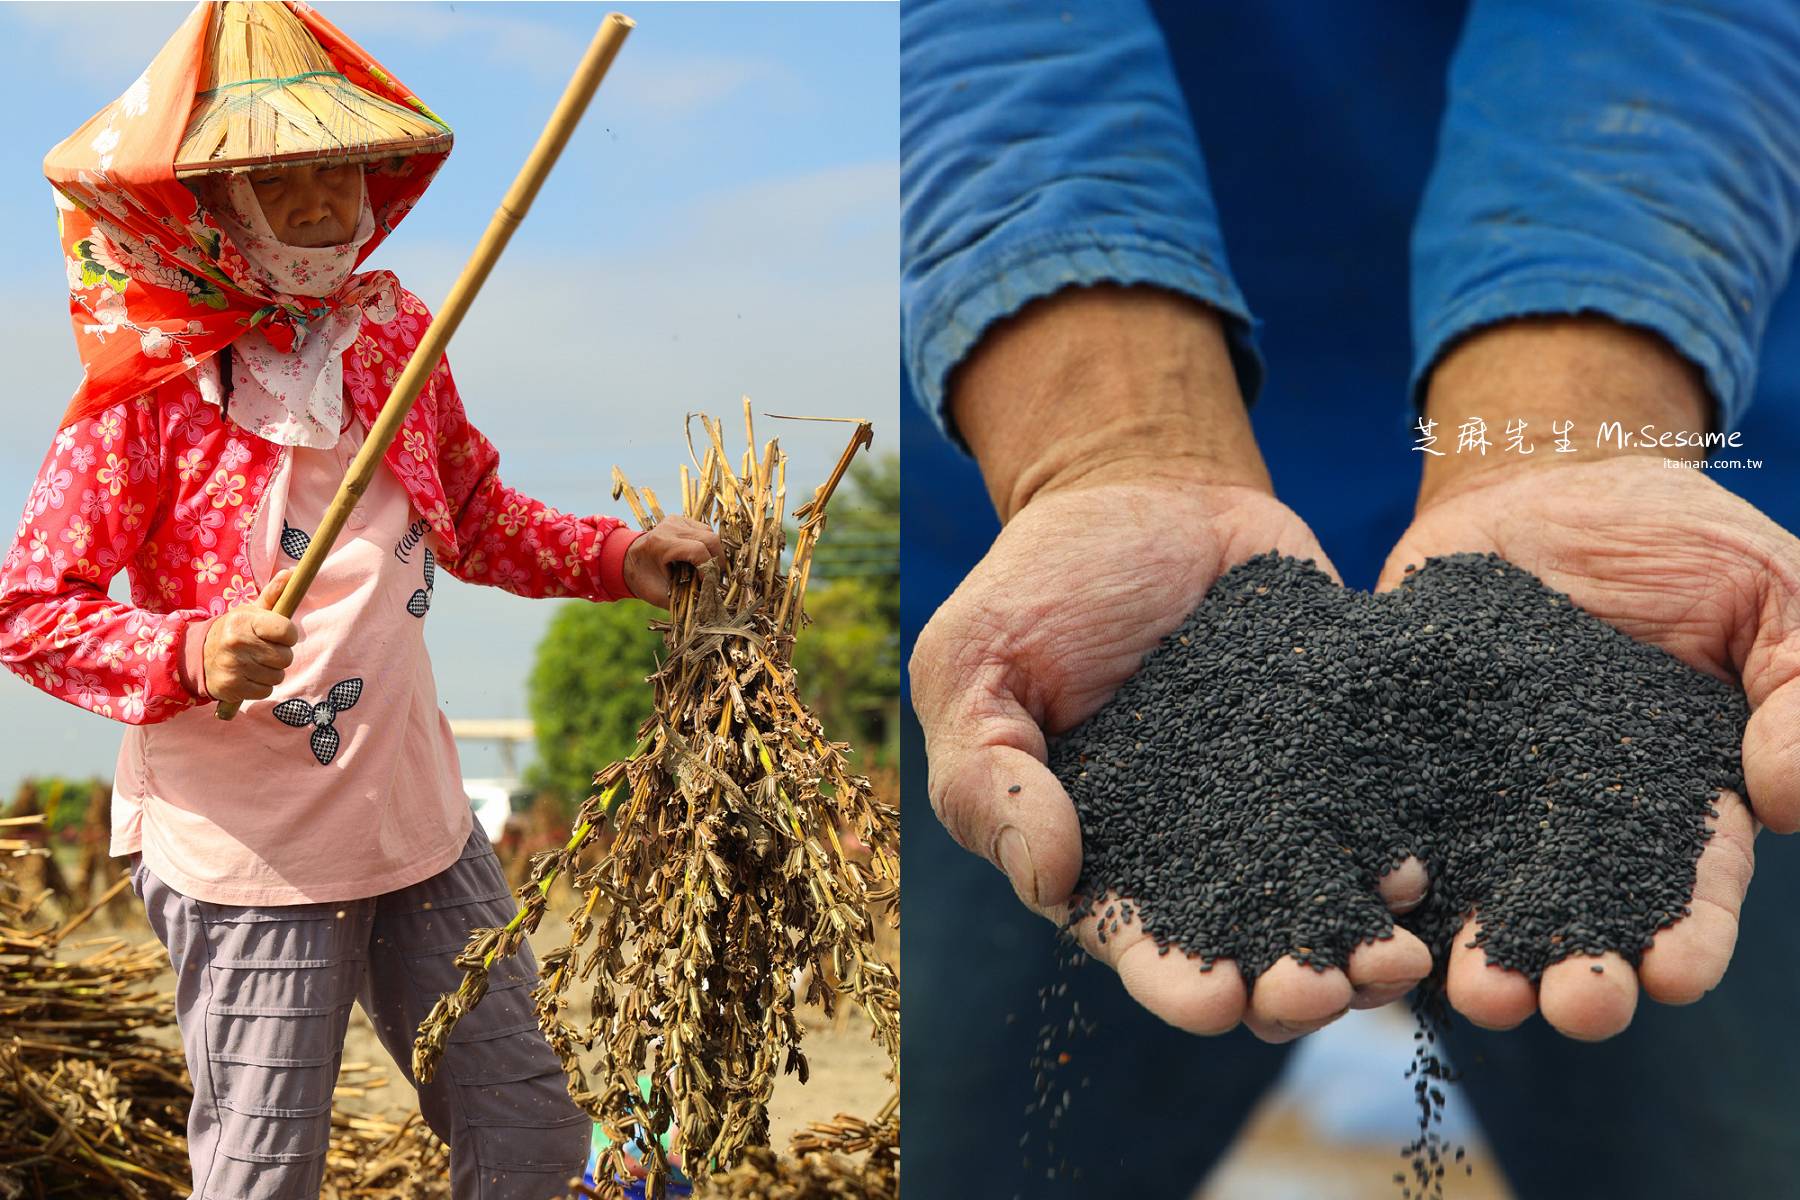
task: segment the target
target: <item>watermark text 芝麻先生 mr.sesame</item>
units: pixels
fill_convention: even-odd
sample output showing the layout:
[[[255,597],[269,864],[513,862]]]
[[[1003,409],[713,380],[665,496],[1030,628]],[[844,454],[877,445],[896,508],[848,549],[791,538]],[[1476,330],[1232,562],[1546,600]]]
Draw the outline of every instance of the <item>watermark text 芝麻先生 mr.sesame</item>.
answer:
[[[1580,451],[1580,436],[1572,420],[1550,420],[1548,440],[1525,419],[1507,420],[1497,442],[1490,436],[1490,424],[1481,417],[1469,417],[1457,425],[1452,449],[1440,449],[1437,444],[1450,438],[1436,434],[1437,420],[1420,417],[1417,422],[1413,451],[1430,455],[1508,453],[1529,456],[1541,450],[1554,454],[1572,454]],[[1618,421],[1600,421],[1595,428],[1592,444],[1595,448],[1701,450],[1709,453],[1722,448],[1741,449],[1742,431],[1660,430],[1649,424],[1631,430]],[[1715,459],[1708,461],[1666,458],[1665,465],[1680,466],[1752,469],[1761,467],[1761,459]]]

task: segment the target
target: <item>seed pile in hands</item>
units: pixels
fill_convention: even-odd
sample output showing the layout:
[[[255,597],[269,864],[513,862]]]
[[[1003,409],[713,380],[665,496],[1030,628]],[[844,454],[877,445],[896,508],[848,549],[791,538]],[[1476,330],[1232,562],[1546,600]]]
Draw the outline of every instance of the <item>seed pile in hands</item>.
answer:
[[[1082,825],[1084,861],[1075,915],[1098,915],[1103,937],[1135,919],[1158,944],[1203,960],[1234,959],[1248,984],[1285,954],[1318,968],[1344,966],[1356,945],[1391,935],[1393,921],[1376,892],[1379,876],[1412,853],[1424,861],[1432,881],[1426,902],[1404,919],[1443,964],[1464,917],[1478,909],[1487,959],[1537,980],[1551,962],[1616,950],[1635,965],[1656,931],[1685,916],[1719,789],[1743,790],[1739,745],[1749,710],[1740,691],[1622,633],[1498,556],[1465,554],[1430,560],[1395,590],[1379,596],[1345,590],[1308,563],[1267,553],[1233,568],[1100,712],[1053,743],[1049,763],[1072,797]]]

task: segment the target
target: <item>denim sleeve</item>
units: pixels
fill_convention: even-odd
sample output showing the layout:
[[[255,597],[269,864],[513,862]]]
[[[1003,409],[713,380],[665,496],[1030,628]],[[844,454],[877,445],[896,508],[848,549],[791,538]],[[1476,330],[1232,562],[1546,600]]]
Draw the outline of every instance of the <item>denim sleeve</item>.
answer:
[[[1720,430],[1735,429],[1753,392],[1757,349],[1771,305],[1784,284],[1800,218],[1800,6],[1789,0],[1586,0],[1474,0],[1452,67],[1439,152],[1413,236],[1414,404],[1420,404],[1431,367],[1456,340],[1483,325],[1522,315],[1589,312],[1655,331],[1704,372]]]
[[[1070,286],[1104,283],[1159,286],[1222,310],[1242,392],[1252,399],[1262,376],[1247,307],[1230,273],[1197,141],[1162,35],[1144,0],[1084,0],[1080,5],[1024,0],[906,0],[901,15],[902,268],[901,283],[902,357],[915,396],[945,428],[945,380],[991,325],[1032,301]]]

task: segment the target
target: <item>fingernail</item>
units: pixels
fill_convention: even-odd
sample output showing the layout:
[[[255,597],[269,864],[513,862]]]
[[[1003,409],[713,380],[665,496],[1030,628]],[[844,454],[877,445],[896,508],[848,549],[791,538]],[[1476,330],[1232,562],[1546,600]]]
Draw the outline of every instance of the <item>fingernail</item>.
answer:
[[[1517,1027],[1518,1022],[1510,1024],[1500,1023],[1488,1023],[1463,1012],[1464,1017],[1471,1024],[1486,1031],[1495,1032],[1507,1032]]]
[[[1303,1036],[1317,1031],[1347,1015],[1353,1005],[1348,1004],[1329,1016],[1313,1022],[1292,1022],[1276,1019],[1273,1023],[1284,1032],[1297,1036]]]
[[[1002,826],[996,837],[995,856],[1020,900],[1034,908],[1038,902],[1038,889],[1034,866],[1028,846],[1021,832],[1015,826]]]
[[[1380,1007],[1393,1002],[1406,995],[1415,984],[1411,982],[1389,982],[1391,983],[1371,984],[1356,989],[1351,1007],[1361,1010]]]

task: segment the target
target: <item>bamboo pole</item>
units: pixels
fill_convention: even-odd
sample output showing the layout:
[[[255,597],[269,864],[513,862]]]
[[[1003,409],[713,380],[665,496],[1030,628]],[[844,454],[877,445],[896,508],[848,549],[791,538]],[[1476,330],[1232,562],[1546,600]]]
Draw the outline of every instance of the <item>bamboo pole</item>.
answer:
[[[610,13],[604,19],[550,119],[441,309],[425,332],[350,467],[307,550],[282,591],[273,611],[292,619],[358,502],[468,308],[521,221],[635,23],[623,14]],[[216,716],[231,721],[241,704],[236,700],[219,703]]]

